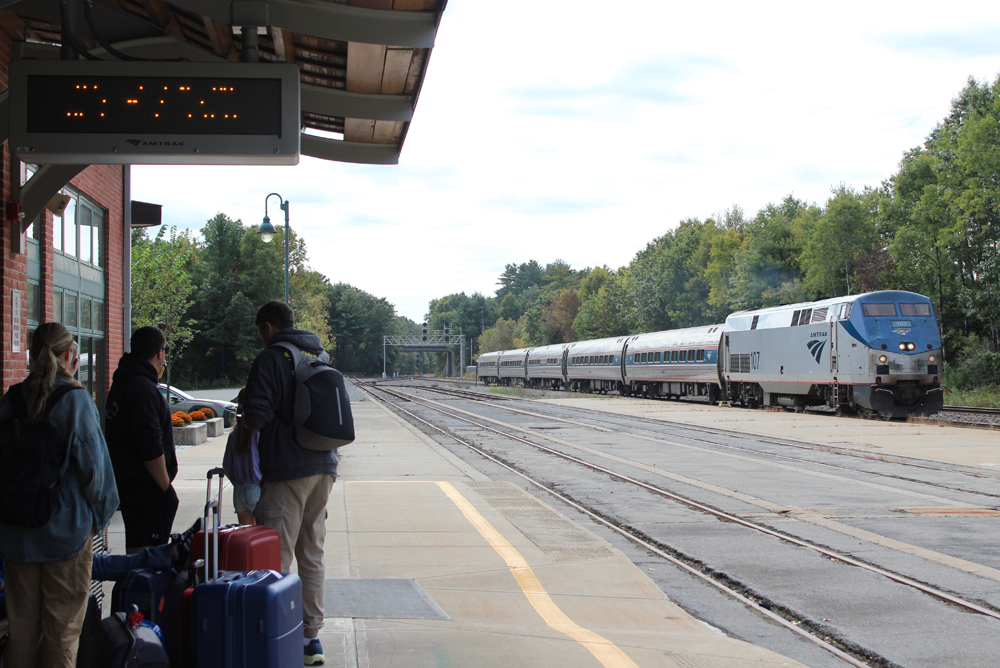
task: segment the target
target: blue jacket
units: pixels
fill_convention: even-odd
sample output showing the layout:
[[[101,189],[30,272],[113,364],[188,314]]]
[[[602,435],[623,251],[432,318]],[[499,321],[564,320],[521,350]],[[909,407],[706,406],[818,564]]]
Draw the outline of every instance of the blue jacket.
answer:
[[[291,426],[295,387],[293,373],[293,361],[286,349],[272,345],[281,341],[290,342],[307,354],[317,355],[323,352],[318,336],[306,330],[286,329],[277,333],[271,342],[254,360],[246,387],[242,393],[243,419],[250,428],[260,430],[258,445],[261,482],[293,480],[323,474],[337,474],[338,451],[322,452],[305,449],[296,443]]]
[[[98,413],[94,402],[85,390],[68,392],[52,409],[49,419],[69,445],[67,460],[61,476],[57,506],[47,524],[38,528],[26,528],[0,524],[0,554],[9,562],[34,563],[66,560],[78,554],[94,533],[107,527],[120,502],[109,453],[100,425]],[[0,420],[11,419],[11,408],[6,394],[0,402]],[[56,376],[55,384],[68,383],[64,377]]]

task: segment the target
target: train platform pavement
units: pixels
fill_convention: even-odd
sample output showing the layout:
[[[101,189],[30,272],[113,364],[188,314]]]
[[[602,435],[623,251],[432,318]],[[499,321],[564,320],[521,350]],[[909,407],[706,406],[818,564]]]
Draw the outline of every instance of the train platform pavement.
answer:
[[[342,462],[328,508],[326,552],[328,618],[321,635],[327,666],[366,668],[402,665],[412,668],[452,666],[640,667],[797,667],[801,664],[762,648],[729,637],[694,618],[676,605],[636,566],[604,540],[511,484],[493,481],[378,404],[366,400],[353,404],[358,440],[341,450]],[[181,502],[173,530],[185,528],[201,514],[205,498],[205,471],[221,463],[226,439],[219,436],[202,445],[179,449],[180,472],[174,484]],[[115,518],[110,541],[116,553],[124,551],[121,519]],[[235,519],[230,490],[224,497],[224,522]]]
[[[813,412],[797,413],[781,409],[746,409],[691,402],[653,401],[646,399],[614,397],[541,399],[545,403],[610,412],[764,437],[780,438],[839,449],[864,452],[874,456],[895,456],[990,470],[1000,470],[1000,429],[957,426],[936,423],[933,419],[920,419],[903,422],[853,418]]]

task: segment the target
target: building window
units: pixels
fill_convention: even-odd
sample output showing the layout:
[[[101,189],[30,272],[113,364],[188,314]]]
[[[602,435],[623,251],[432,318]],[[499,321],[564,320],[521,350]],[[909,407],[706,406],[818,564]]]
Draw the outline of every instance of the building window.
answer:
[[[39,285],[32,281],[28,281],[27,286],[27,303],[26,308],[29,327],[33,329],[37,326],[40,316],[40,292]]]

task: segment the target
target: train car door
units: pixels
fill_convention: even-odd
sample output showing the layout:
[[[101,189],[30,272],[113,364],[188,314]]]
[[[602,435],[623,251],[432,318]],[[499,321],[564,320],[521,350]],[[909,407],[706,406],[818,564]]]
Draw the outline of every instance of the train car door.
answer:
[[[626,338],[621,353],[621,361],[620,365],[621,369],[621,377],[623,383],[627,383],[627,370],[626,359],[628,351],[628,345],[630,339]]]
[[[561,365],[562,379],[564,383],[568,383],[568,362],[569,348],[563,349]]]
[[[838,337],[838,320],[836,318],[830,322],[830,369],[831,373],[838,373],[839,356]]]

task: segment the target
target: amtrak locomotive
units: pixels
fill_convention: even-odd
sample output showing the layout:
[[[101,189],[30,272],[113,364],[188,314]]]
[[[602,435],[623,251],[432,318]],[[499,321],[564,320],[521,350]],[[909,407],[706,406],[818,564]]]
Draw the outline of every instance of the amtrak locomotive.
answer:
[[[485,383],[639,396],[673,398],[703,396],[713,402],[725,400],[752,407],[763,405],[797,407],[823,405],[838,409],[861,407],[894,417],[936,413],[944,403],[939,377],[941,340],[930,299],[921,295],[902,291],[882,291],[867,294],[732,313],[723,324],[482,354],[478,361],[478,375]]]

